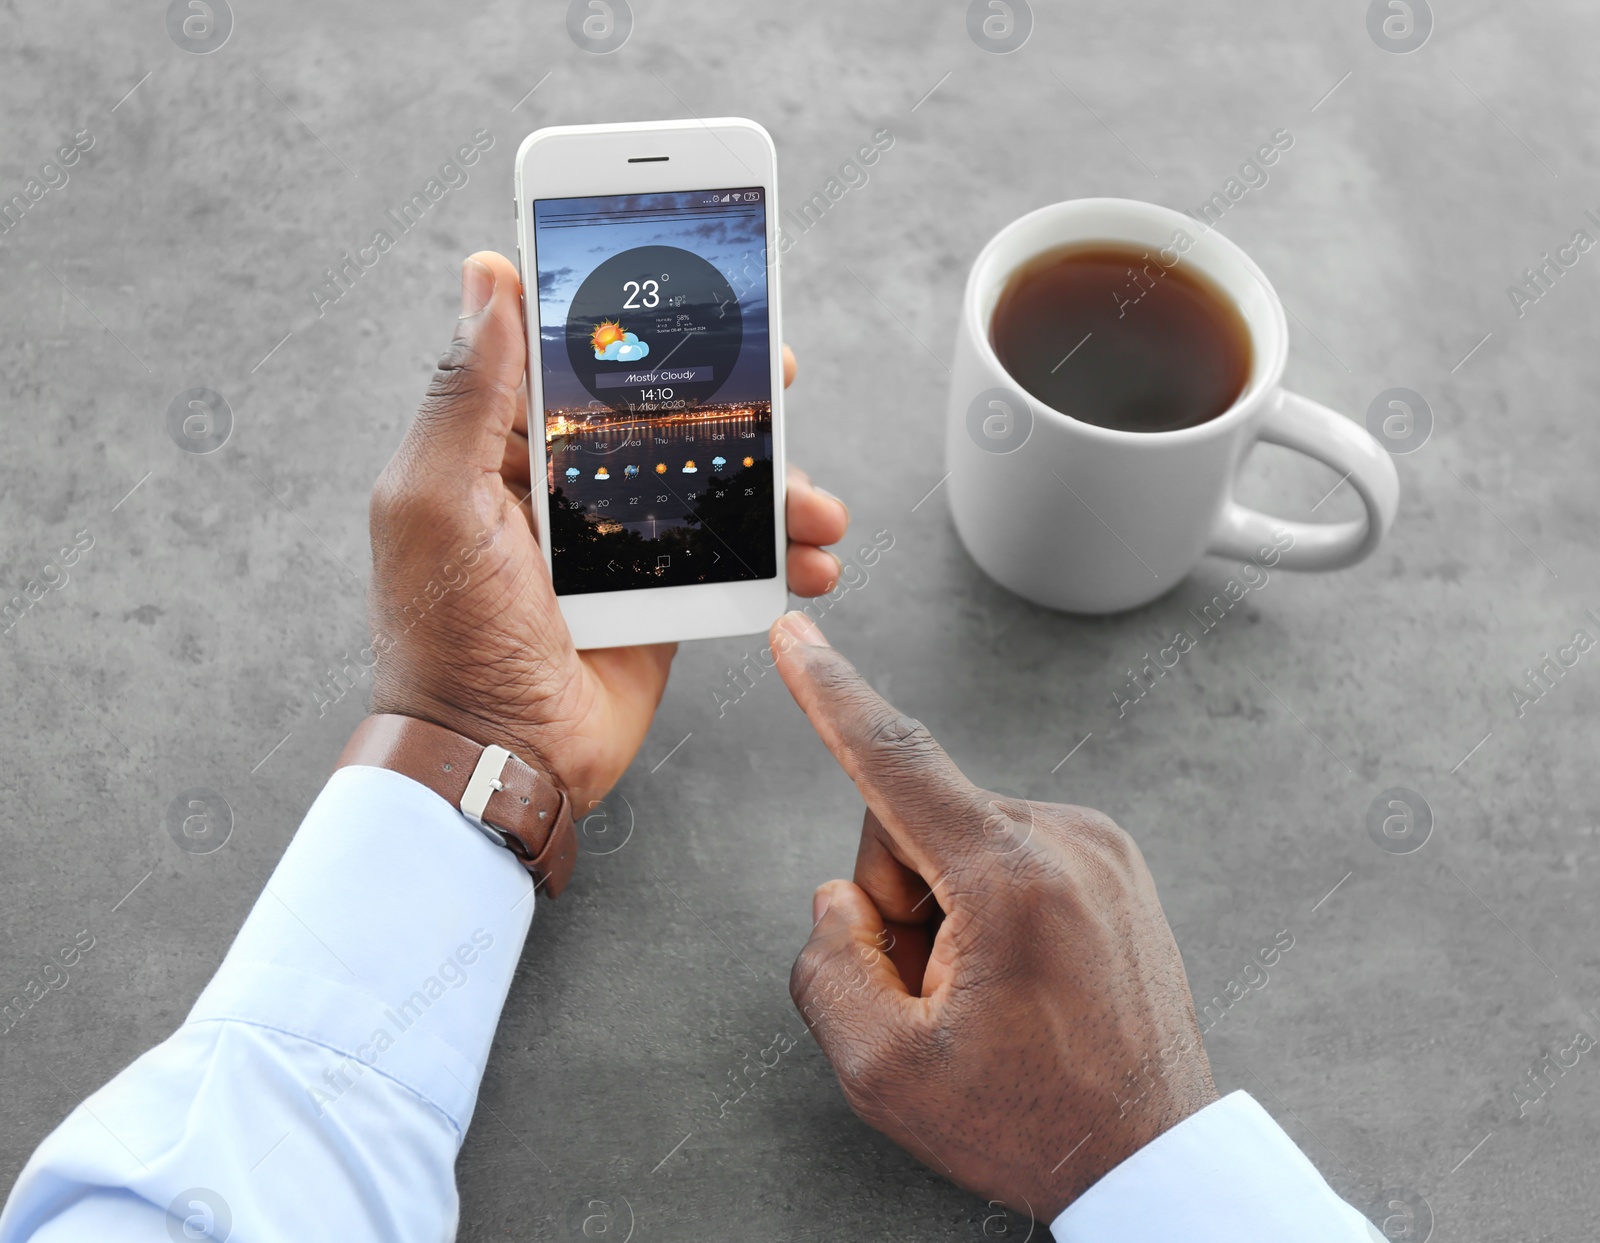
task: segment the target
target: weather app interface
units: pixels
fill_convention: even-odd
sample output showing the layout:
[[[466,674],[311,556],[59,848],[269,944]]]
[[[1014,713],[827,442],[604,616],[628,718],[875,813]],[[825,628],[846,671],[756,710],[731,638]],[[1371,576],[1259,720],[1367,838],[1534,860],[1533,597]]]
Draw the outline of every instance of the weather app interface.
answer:
[[[774,497],[764,191],[741,189],[535,200],[533,204],[553,578],[558,595],[775,577]]]

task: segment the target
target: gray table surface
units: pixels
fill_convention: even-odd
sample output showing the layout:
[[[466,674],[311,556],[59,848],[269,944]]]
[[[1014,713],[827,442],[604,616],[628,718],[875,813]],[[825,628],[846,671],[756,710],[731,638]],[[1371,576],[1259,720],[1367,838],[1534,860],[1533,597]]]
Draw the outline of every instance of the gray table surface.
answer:
[[[1517,1094],[1541,1057],[1600,1027],[1594,733],[1600,652],[1587,655],[1520,716],[1512,695],[1527,668],[1597,623],[1593,324],[1600,253],[1586,254],[1519,314],[1508,289],[1600,212],[1593,117],[1599,10],[1574,0],[1532,8],[1440,2],[1428,44],[1401,56],[1369,36],[1363,3],[1038,5],[1028,45],[1001,57],[968,38],[964,5],[637,3],[627,46],[600,57],[567,37],[564,4],[237,5],[232,38],[210,56],[177,47],[157,5],[91,3],[0,14],[0,197],[20,192],[57,147],[87,129],[93,148],[0,239],[0,369],[4,406],[0,556],[8,599],[83,531],[94,545],[0,642],[0,992],[8,996],[82,929],[96,940],[82,964],[0,1040],[0,1191],[69,1108],[177,1024],[219,960],[363,709],[364,686],[319,717],[313,694],[328,667],[363,643],[367,489],[406,425],[456,315],[458,258],[480,246],[511,250],[510,168],[519,139],[541,123],[746,114],[770,127],[790,200],[817,192],[876,130],[895,145],[786,255],[786,331],[802,362],[790,403],[792,456],[853,505],[855,536],[892,532],[893,550],[827,613],[828,635],[982,783],[1107,810],[1136,835],[1157,878],[1198,998],[1215,998],[1284,929],[1295,947],[1208,1035],[1218,1085],[1254,1092],[1345,1196],[1417,1237],[1549,1240],[1585,1236],[1599,1211],[1600,1072],[1589,1054],[1526,1107]],[[772,675],[719,718],[712,695],[753,641],[685,648],[652,733],[619,787],[568,899],[538,912],[459,1166],[463,1239],[574,1237],[576,1206],[600,1201],[640,1239],[983,1238],[1002,1229],[987,1207],[854,1121],[809,1039],[720,1118],[714,1093],[780,1031],[799,1031],[785,988],[814,885],[851,867],[860,803]],[[1397,461],[1404,493],[1394,537],[1362,567],[1326,576],[1275,574],[1124,718],[1110,693],[1237,569],[1214,561],[1149,608],[1099,621],[1049,614],[992,587],[958,545],[940,491],[946,372],[964,269],[985,239],[1016,214],[1058,199],[1111,193],[1196,208],[1280,128],[1295,144],[1221,222],[1274,279],[1292,313],[1291,385],[1360,419],[1383,389],[1415,389],[1434,412],[1432,439]],[[312,290],[479,129],[495,140],[485,159],[337,303],[318,312]],[[1330,473],[1272,449],[1251,459],[1244,496],[1304,517],[1358,512]],[[164,428],[169,401],[191,385],[224,393],[236,420],[227,445],[205,457],[180,452]],[[235,817],[224,849],[186,854],[163,827],[170,802],[191,788],[215,790]],[[1415,790],[1436,820],[1422,849],[1395,855],[1368,835],[1368,806],[1390,786]]]

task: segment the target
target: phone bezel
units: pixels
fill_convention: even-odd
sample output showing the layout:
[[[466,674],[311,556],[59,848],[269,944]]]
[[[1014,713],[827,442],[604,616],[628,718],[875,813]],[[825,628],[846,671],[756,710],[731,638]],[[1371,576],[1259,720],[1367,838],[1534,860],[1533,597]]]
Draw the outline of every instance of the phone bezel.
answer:
[[[576,647],[585,649],[730,636],[763,631],[787,608],[783,394],[775,148],[764,127],[744,118],[721,119],[552,127],[529,134],[517,152],[515,180],[519,261],[523,285],[523,317],[528,349],[528,418],[533,512],[547,569],[551,563],[549,509],[537,300],[530,306],[526,290],[537,287],[537,262],[531,203],[537,199],[760,186],[765,204],[768,326],[770,347],[774,489],[774,579],[662,587],[557,596]],[[629,160],[653,157],[652,162],[633,163]]]

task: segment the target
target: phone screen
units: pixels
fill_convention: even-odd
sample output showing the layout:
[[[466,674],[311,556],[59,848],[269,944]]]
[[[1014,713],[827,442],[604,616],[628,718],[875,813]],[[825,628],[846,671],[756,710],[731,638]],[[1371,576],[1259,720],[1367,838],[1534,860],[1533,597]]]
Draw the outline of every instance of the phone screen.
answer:
[[[536,200],[532,202],[553,582],[561,595],[775,578],[772,406],[764,190],[748,188]]]

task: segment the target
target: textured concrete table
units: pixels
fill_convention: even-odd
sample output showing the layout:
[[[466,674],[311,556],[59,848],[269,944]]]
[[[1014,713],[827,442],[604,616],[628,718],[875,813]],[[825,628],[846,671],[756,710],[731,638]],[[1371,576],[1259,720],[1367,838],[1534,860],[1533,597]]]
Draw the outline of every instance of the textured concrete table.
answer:
[[[321,712],[328,671],[363,642],[367,490],[410,415],[456,314],[458,258],[478,246],[511,247],[510,158],[527,130],[556,121],[749,114],[772,129],[790,202],[852,182],[788,252],[785,314],[802,369],[791,399],[793,456],[854,505],[853,549],[882,531],[894,546],[827,611],[827,633],[982,783],[1105,809],[1136,834],[1158,879],[1206,1020],[1219,1085],[1253,1091],[1344,1193],[1408,1238],[1551,1240],[1587,1236],[1599,1211],[1600,1068],[1565,1051],[1600,1025],[1594,736],[1600,653],[1572,655],[1575,631],[1598,635],[1594,405],[1599,257],[1573,235],[1600,240],[1593,63],[1600,12],[1574,0],[1516,13],[1480,0],[1438,7],[1430,39],[1344,3],[1038,5],[1027,45],[1001,56],[969,37],[965,5],[638,3],[626,46],[606,56],[577,47],[562,4],[237,5],[229,41],[204,56],[170,38],[161,6],[96,3],[0,15],[0,197],[26,200],[0,239],[4,595],[49,582],[1,640],[0,993],[11,997],[83,931],[94,947],[0,1038],[0,1189],[71,1106],[175,1025],[209,976],[363,709],[364,684]],[[771,674],[719,715],[716,699],[751,643],[685,649],[651,737],[588,838],[572,896],[539,912],[460,1165],[464,1239],[575,1238],[585,1210],[640,1239],[982,1238],[1005,1227],[989,1209],[855,1122],[809,1039],[759,1076],[759,1054],[799,1028],[785,991],[814,885],[851,867],[859,802]],[[963,270],[985,238],[1017,213],[1063,197],[1120,193],[1193,210],[1222,193],[1221,228],[1259,259],[1292,309],[1292,386],[1365,420],[1375,396],[1400,386],[1426,399],[1432,437],[1397,460],[1405,493],[1395,537],[1367,564],[1334,576],[1271,575],[1121,716],[1111,693],[1238,571],[1217,562],[1137,614],[1091,621],[1048,614],[995,590],[958,547],[940,494],[945,373]],[[1319,518],[1354,515],[1356,499],[1320,469],[1268,450],[1250,462],[1246,498]],[[166,428],[169,403],[191,386],[223,393],[234,415],[227,444],[205,457],[179,451]],[[226,800],[232,836],[212,854],[186,853],[166,827],[171,803],[198,788]],[[382,228],[397,244],[331,299],[326,275]],[[455,183],[405,232],[388,215],[438,176]],[[880,129],[895,141],[865,181],[840,166]],[[439,169],[473,136],[494,143],[464,181]],[[1241,166],[1280,129],[1294,142],[1265,177]],[[1368,832],[1395,797],[1412,800],[1410,833]],[[1283,938],[1294,943],[1264,980],[1245,965]],[[64,174],[41,167],[74,141],[84,147]],[[756,1080],[721,1117],[731,1080]]]

